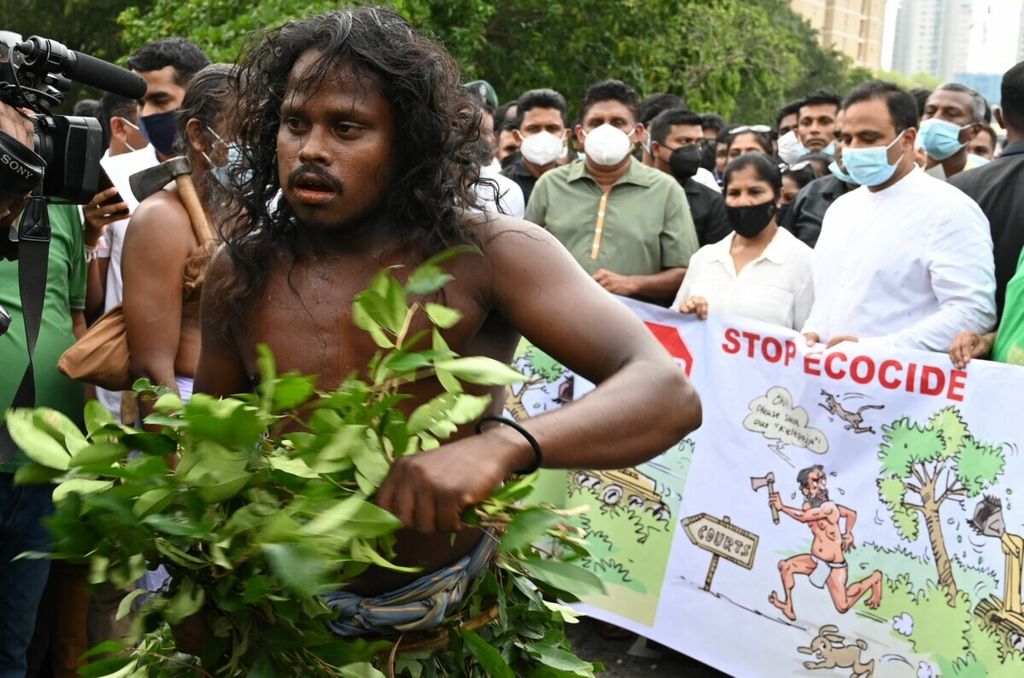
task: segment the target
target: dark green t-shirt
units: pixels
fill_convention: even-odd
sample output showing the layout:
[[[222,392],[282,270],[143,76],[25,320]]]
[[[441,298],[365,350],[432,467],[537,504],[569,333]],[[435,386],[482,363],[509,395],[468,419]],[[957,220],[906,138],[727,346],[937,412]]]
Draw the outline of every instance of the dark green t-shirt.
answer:
[[[84,403],[84,386],[59,374],[56,365],[62,353],[75,342],[71,311],[84,308],[87,276],[82,225],[77,205],[51,204],[49,210],[52,238],[50,245],[45,299],[39,335],[33,358],[37,404],[63,412],[81,425]],[[12,317],[11,327],[0,339],[0,407],[5,414],[20,384],[28,363],[19,284],[19,263],[0,259],[0,303]],[[12,472],[26,461],[21,452],[0,468],[0,472]]]

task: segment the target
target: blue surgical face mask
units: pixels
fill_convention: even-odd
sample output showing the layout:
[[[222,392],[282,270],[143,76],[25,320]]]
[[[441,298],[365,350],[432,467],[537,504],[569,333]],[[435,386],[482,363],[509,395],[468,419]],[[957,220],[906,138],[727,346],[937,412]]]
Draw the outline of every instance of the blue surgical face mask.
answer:
[[[850,184],[854,184],[856,183],[852,177],[839,166],[838,161],[833,160],[830,164],[829,167],[830,172],[837,178],[846,183]]]
[[[950,122],[936,118],[932,118],[922,122],[919,130],[918,143],[931,158],[938,160],[944,160],[954,155],[966,145],[959,140],[960,131],[972,125],[967,125],[962,127]]]
[[[140,117],[139,121],[141,131],[161,156],[170,156],[174,154],[174,144],[177,134],[177,125],[178,111],[174,110]]]
[[[219,142],[225,146],[228,160],[225,165],[216,165],[205,151],[201,153],[209,165],[209,171],[216,181],[223,187],[230,190],[235,187],[232,181],[233,174],[242,185],[248,183],[251,179],[253,173],[251,169],[246,169],[239,173],[236,168],[244,164],[244,158],[240,149],[236,144],[227,144],[213,129],[207,128]]]
[[[820,152],[833,156],[835,155],[835,141],[831,141],[826,148]]]
[[[863,148],[844,147],[842,156],[847,172],[855,184],[871,187],[880,185],[888,181],[895,172],[896,168],[903,157],[902,153],[895,163],[888,163],[888,151],[904,134],[905,130],[900,132],[889,145]]]

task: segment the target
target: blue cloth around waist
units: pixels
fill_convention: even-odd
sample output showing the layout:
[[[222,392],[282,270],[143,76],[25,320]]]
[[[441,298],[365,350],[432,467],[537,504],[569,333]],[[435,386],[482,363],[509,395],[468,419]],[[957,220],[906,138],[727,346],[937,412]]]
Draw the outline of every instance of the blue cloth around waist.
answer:
[[[488,530],[470,553],[449,566],[419,578],[392,592],[369,597],[346,591],[333,592],[323,596],[327,605],[338,614],[337,618],[327,623],[333,633],[346,637],[375,634],[429,630],[436,627],[462,602],[470,585],[488,566],[496,550],[498,542],[497,536]]]

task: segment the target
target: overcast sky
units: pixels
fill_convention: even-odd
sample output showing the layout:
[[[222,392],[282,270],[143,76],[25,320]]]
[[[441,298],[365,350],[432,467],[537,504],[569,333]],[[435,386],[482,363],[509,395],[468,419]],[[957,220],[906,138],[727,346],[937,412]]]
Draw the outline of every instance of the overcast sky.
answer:
[[[974,0],[974,10],[971,22],[971,35],[968,60],[968,71],[982,73],[1003,73],[1017,62],[1019,33],[1021,29],[1021,13],[1024,9],[1024,0]],[[882,65],[885,70],[891,70],[896,14],[901,0],[887,0],[885,28],[883,43]]]

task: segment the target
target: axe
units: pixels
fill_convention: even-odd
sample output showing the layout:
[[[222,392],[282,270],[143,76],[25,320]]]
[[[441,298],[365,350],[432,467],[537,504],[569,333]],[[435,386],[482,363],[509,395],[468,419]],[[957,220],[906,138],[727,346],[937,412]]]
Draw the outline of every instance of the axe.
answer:
[[[133,193],[140,202],[154,194],[171,181],[175,182],[181,202],[188,214],[194,235],[201,246],[212,239],[211,231],[191,178],[192,167],[189,159],[184,156],[178,156],[134,174],[128,179]]]
[[[751,477],[751,487],[755,492],[766,486],[769,494],[775,493],[774,486],[775,478],[773,471],[762,477]],[[780,520],[778,511],[775,506],[771,506],[772,519],[775,524],[779,524]]]

